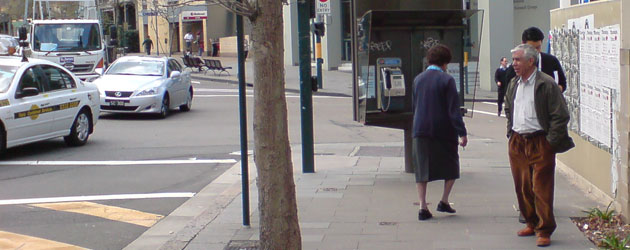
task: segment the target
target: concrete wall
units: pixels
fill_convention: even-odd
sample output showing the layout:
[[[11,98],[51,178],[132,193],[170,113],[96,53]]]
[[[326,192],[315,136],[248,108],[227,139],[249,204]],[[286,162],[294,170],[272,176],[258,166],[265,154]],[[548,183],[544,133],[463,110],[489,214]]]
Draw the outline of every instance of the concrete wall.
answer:
[[[322,39],[322,56],[324,60],[322,67],[327,70],[336,70],[341,63],[342,41],[342,33],[341,29],[342,25],[341,1],[331,1],[331,14],[323,18],[325,23],[326,30],[325,35]]]
[[[494,81],[494,72],[499,66],[500,57],[505,57],[510,58],[510,49],[514,48],[511,34],[513,31],[513,20],[512,15],[513,5],[513,1],[478,0],[478,8],[484,10],[483,26],[480,50],[479,55],[479,63],[480,87],[485,90],[491,90],[495,91],[497,87]]]
[[[284,38],[284,61],[285,65],[299,65],[299,56],[297,28],[297,24],[298,20],[297,15],[297,4],[283,5]],[[292,0],[291,3],[295,3]]]
[[[544,34],[548,35],[550,15],[550,10],[555,9],[559,7],[559,1],[545,0],[514,0],[513,27],[514,32],[513,37],[514,45],[522,43],[521,35],[523,30],[533,26],[540,28]],[[547,53],[547,45],[548,39],[544,39],[543,51]],[[493,1],[494,3],[499,1]]]
[[[616,148],[619,162],[617,170],[612,167],[611,154],[602,150],[572,132],[571,135],[576,143],[576,148],[566,153],[558,155],[557,159],[577,174],[586,179],[589,183],[577,183],[583,186],[589,186],[586,190],[594,188],[614,198],[617,211],[621,211],[627,219],[630,214],[628,193],[628,153],[628,143],[630,132],[630,97],[630,81],[629,77],[630,71],[630,55],[629,51],[630,45],[630,27],[623,24],[630,22],[630,0],[612,0],[610,1],[600,1],[587,4],[576,5],[566,8],[551,11],[551,27],[561,27],[567,24],[567,20],[593,14],[595,19],[595,28],[616,24],[621,24],[621,59],[620,63],[621,71],[621,85],[619,99],[621,103],[620,108],[615,113],[617,128],[613,133],[619,133],[619,142]],[[619,175],[616,184],[617,190],[612,190],[613,183],[612,174]],[[614,191],[617,193],[615,198]]]

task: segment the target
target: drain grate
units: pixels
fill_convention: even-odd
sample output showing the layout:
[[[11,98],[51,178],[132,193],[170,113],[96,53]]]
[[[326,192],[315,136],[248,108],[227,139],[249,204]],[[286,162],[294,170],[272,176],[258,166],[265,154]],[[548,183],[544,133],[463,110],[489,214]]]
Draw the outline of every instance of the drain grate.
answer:
[[[404,156],[404,152],[403,147],[397,146],[361,146],[357,152],[356,151],[355,156],[365,156],[386,157],[402,157]]]
[[[231,240],[228,244],[224,249],[225,250],[258,250],[260,245],[259,246],[259,241],[255,240]]]

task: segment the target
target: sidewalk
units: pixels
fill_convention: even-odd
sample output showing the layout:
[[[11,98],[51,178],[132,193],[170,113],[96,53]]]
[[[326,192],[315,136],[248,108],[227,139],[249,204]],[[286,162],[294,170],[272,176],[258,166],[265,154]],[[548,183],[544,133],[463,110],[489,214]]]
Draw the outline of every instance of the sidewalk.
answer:
[[[428,190],[428,199],[434,218],[427,221],[418,221],[418,200],[413,174],[404,173],[403,143],[353,143],[315,144],[315,173],[303,174],[301,170],[301,144],[292,144],[292,153],[303,249],[335,250],[368,249],[537,249],[534,237],[517,237],[516,232],[524,226],[517,222],[518,215],[505,138],[505,119],[494,116],[475,115],[473,119],[465,118],[469,134],[469,144],[464,151],[460,149],[461,177],[455,184],[450,200],[457,211],[455,215],[439,213],[435,209],[442,192],[443,181],[430,182]],[[257,207],[256,168],[250,156],[250,197],[251,227],[242,227],[242,216],[240,162],[235,165],[129,245],[124,249],[155,249],[218,250],[223,249],[233,240],[258,240],[259,219]],[[556,169],[555,212],[558,227],[552,237],[552,245],[547,249],[596,249],[571,221],[571,217],[584,216],[583,210],[601,206],[568,182],[561,169]],[[324,88],[331,93],[351,95],[350,73],[325,71],[324,76],[328,75]],[[297,67],[286,66],[287,89],[299,89]],[[231,66],[236,63],[236,59],[221,58],[223,64]],[[195,77],[215,78],[210,74],[194,73]],[[481,91],[477,93],[489,97],[497,93]],[[235,69],[230,77],[221,76],[220,79],[234,79]]]
[[[469,145],[465,151],[460,150],[461,164],[461,177],[456,183],[450,199],[457,211],[454,215],[440,213],[434,210],[441,194],[443,182],[439,181],[429,183],[428,198],[434,218],[423,222],[417,220],[418,204],[413,174],[404,173],[402,153],[402,144],[316,144],[316,173],[306,174],[301,173],[300,145],[295,145],[292,149],[303,249],[483,249],[536,249],[534,237],[517,237],[515,232],[524,226],[517,222],[516,204],[509,164],[505,152],[505,139],[496,139],[480,136],[470,135]],[[242,227],[242,209],[240,191],[240,162],[233,167],[167,217],[151,228],[125,249],[158,249],[217,250],[224,249],[231,240],[257,240],[259,223],[255,182],[255,176],[251,178],[251,228]],[[585,215],[581,211],[598,205],[568,183],[565,176],[556,170],[555,211],[558,227],[552,237],[552,245],[547,249],[595,249],[594,245],[588,241],[571,221],[570,217]],[[465,121],[473,132],[487,121],[481,118]],[[250,159],[250,174],[255,175],[255,168]],[[478,135],[491,131],[478,131]]]

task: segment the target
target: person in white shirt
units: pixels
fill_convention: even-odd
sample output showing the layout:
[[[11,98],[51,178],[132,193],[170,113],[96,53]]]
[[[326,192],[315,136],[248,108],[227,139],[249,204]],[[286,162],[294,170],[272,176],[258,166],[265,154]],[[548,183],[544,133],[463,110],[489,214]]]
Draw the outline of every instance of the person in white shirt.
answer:
[[[185,35],[184,37],[185,45],[186,46],[184,51],[191,50],[192,50],[191,45],[192,47],[192,41],[193,43],[194,37],[193,35],[189,30]]]
[[[527,226],[517,232],[517,236],[530,236],[537,235],[536,246],[547,246],[551,244],[550,237],[556,227],[553,211],[555,162],[555,154],[565,152],[575,146],[568,134],[567,126],[570,119],[568,108],[561,91],[552,77],[541,71],[537,70],[538,51],[532,46],[528,44],[521,44],[512,50],[513,66],[516,76],[509,82],[505,100],[505,114],[507,118],[507,128],[509,157],[519,208],[526,222]]]

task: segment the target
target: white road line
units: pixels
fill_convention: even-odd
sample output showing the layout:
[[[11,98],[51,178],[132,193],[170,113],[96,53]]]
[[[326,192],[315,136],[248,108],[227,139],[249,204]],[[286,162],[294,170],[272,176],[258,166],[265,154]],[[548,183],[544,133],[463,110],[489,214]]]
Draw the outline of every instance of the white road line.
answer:
[[[197,81],[191,81],[191,83],[196,84],[201,84],[201,82]]]
[[[494,102],[483,102],[481,103],[492,105],[497,106],[498,104]]]
[[[488,115],[496,116],[497,114],[495,113],[482,111],[476,110],[473,111],[476,113],[478,113]],[[505,117],[504,113],[503,115],[502,113],[501,117]]]
[[[224,97],[237,97],[240,95],[196,95],[193,97],[198,98],[205,98]],[[315,95],[311,97],[314,99],[343,99],[350,98],[352,97],[336,96],[315,96]],[[300,96],[296,96],[288,95],[285,97],[290,98],[300,98]],[[249,95],[249,94],[245,96],[249,98],[253,98],[253,95]]]
[[[233,151],[235,152],[231,152],[230,155],[236,155],[240,156],[241,155],[241,151]],[[249,155],[253,155],[253,150],[248,150],[247,153]]]
[[[145,199],[162,198],[188,198],[193,197],[196,193],[188,192],[175,192],[171,193],[158,193],[136,194],[126,194],[104,195],[77,196],[61,197],[40,198],[18,199],[0,200],[0,205],[17,205],[39,203],[67,202],[86,201],[109,200]]]
[[[237,93],[240,91],[237,89],[216,89],[200,88],[196,88],[198,89],[193,89],[197,92],[210,92],[227,93]],[[253,90],[249,89],[247,89],[246,92],[249,93],[253,93]]]
[[[105,166],[118,165],[157,165],[180,164],[232,164],[238,162],[233,159],[206,159],[208,160],[199,159],[193,160],[189,159],[187,160],[148,160],[126,161],[4,161],[0,162],[0,165],[6,166],[7,165],[24,165],[35,166],[39,165],[62,166],[75,166],[79,165],[83,166],[88,165],[101,165]]]

